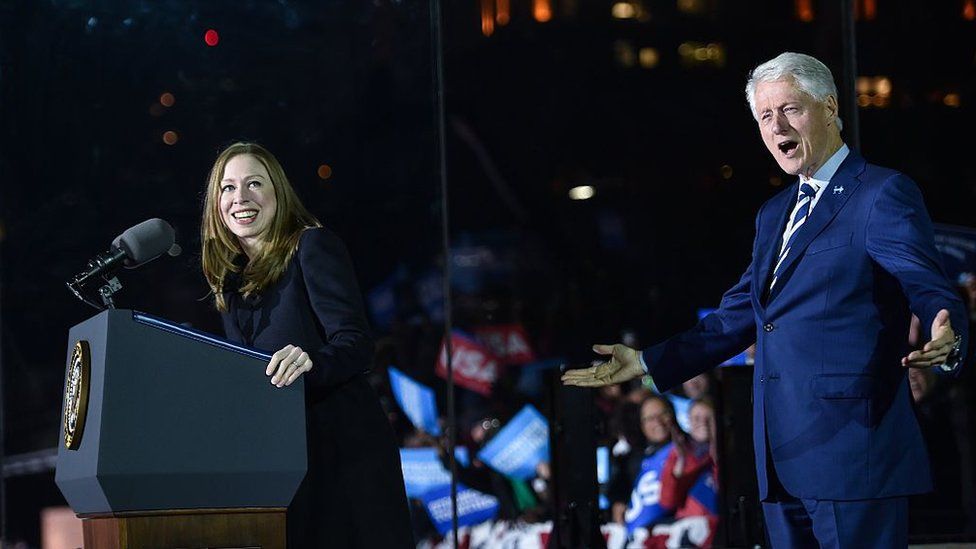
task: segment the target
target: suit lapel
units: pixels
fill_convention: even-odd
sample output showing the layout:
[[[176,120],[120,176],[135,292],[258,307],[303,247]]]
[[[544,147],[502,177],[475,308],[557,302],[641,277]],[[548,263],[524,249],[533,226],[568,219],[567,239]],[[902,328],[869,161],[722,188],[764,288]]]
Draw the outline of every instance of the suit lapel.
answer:
[[[865,160],[852,150],[827,185],[812,212],[804,224],[799,229],[795,240],[781,268],[783,276],[776,286],[777,291],[787,283],[791,275],[791,268],[804,253],[806,249],[814,238],[824,230],[835,217],[860,184],[858,177],[865,167]]]
[[[756,251],[757,255],[755,265],[753,285],[755,289],[753,293],[757,310],[766,307],[766,291],[768,287],[772,268],[781,246],[782,235],[785,230],[787,220],[795,204],[798,191],[798,184],[794,183],[788,190],[781,193],[770,202],[768,207],[771,213],[767,216],[772,223],[761,223],[760,227],[770,227],[763,229],[757,240]]]

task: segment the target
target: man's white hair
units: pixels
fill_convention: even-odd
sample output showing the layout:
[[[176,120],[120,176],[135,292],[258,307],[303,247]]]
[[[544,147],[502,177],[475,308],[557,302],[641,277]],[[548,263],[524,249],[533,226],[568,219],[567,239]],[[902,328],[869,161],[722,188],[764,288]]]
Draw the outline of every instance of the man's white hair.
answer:
[[[828,95],[838,99],[837,90],[832,74],[826,65],[813,57],[802,53],[784,52],[776,57],[761,64],[751,71],[745,90],[747,100],[753,116],[758,120],[755,105],[755,91],[758,83],[779,81],[791,78],[799,90],[809,95],[819,102],[826,102]],[[835,121],[839,130],[844,127],[839,116],[835,116]]]

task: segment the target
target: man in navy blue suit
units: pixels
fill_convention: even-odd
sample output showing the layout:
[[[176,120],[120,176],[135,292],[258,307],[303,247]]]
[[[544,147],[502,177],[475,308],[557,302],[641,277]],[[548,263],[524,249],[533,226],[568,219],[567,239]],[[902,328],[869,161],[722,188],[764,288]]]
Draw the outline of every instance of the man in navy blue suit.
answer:
[[[751,262],[739,282],[724,295],[719,308],[691,329],[640,352],[620,344],[594,346],[595,351],[611,358],[599,366],[566,372],[564,383],[592,387],[618,383],[649,373],[657,388],[664,391],[720,363],[756,342],[753,400],[756,465],[768,536],[774,547],[907,547],[907,495],[932,490],[928,459],[912,407],[906,368],[933,368],[946,375],[958,375],[967,341],[964,305],[944,274],[934,243],[932,225],[916,183],[897,171],[870,164],[842,142],[836,87],[829,69],[810,55],[785,53],[753,69],[745,91],[764,143],[781,168],[799,179],[759,208]],[[910,351],[907,340],[912,312],[931,330],[923,349]]]

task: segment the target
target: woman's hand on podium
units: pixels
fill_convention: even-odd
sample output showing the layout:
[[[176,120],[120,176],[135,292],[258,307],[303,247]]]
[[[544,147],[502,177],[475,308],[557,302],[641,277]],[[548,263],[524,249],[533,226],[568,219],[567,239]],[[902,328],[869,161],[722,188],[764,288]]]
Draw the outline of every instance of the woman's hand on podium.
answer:
[[[288,386],[296,380],[303,374],[311,370],[313,363],[308,354],[299,347],[291,344],[274,353],[266,369],[266,375],[271,376],[271,383],[278,387]]]

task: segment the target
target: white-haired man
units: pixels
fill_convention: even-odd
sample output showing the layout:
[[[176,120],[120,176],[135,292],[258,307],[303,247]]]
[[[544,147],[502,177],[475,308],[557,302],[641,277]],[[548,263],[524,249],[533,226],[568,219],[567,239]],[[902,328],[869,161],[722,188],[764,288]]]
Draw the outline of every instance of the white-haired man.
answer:
[[[611,357],[604,365],[566,372],[564,383],[598,387],[649,373],[660,390],[668,389],[756,343],[753,401],[756,466],[768,535],[774,547],[907,547],[907,495],[931,490],[928,460],[913,411],[905,367],[929,368],[958,375],[967,333],[964,306],[945,276],[933,240],[932,225],[916,185],[902,173],[870,164],[842,142],[836,87],[829,69],[812,56],[786,52],[752,70],[745,93],[766,147],[783,170],[799,179],[759,208],[751,263],[737,284],[723,296],[720,308],[689,330],[640,352],[620,344],[594,346],[594,351]],[[908,352],[907,337],[912,312],[930,328],[930,339],[921,351]]]

